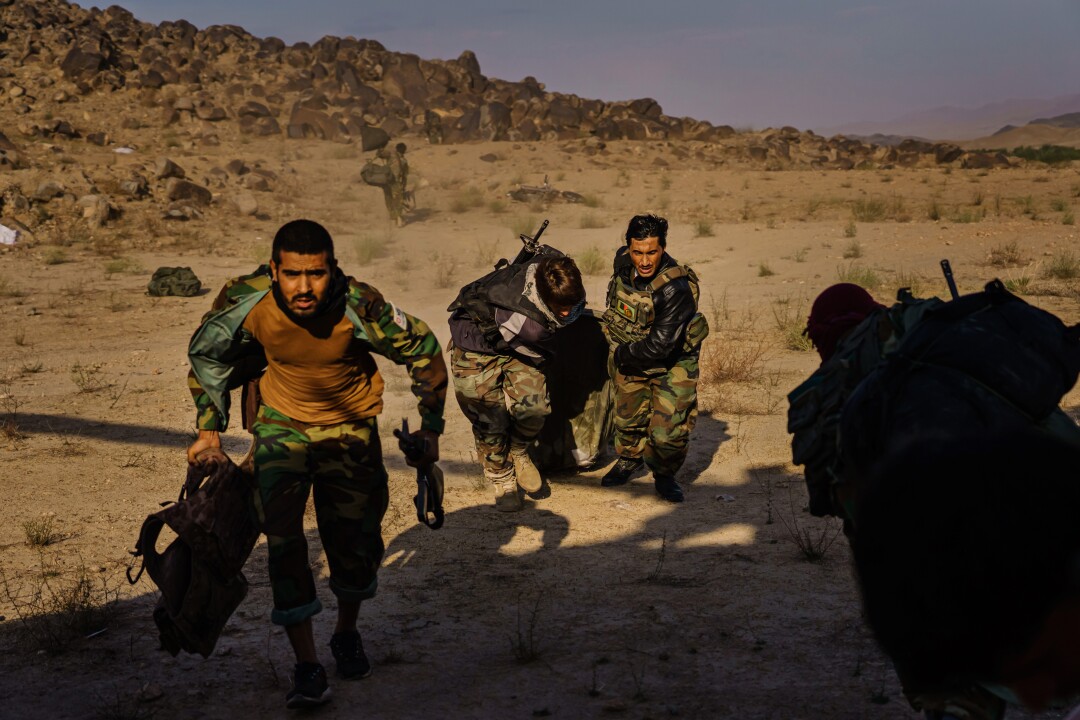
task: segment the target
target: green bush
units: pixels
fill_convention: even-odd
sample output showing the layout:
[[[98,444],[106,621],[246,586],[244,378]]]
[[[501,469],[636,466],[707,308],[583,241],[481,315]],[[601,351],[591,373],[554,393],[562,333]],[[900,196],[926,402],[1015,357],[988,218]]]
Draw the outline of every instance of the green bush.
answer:
[[[1041,162],[1053,165],[1080,160],[1080,149],[1050,144],[1045,144],[1037,148],[1032,146],[1021,146],[1013,149],[1009,154],[1026,160]]]

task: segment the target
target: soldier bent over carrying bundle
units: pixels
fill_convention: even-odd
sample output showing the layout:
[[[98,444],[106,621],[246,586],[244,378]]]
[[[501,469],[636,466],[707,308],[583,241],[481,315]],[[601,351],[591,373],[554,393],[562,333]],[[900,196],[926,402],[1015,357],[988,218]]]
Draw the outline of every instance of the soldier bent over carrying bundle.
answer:
[[[543,480],[526,452],[541,430],[551,409],[545,378],[540,368],[552,352],[546,345],[556,332],[579,317],[584,308],[585,292],[579,271],[572,259],[547,246],[539,246],[534,253],[524,249],[514,263],[506,264],[462,288],[456,300],[448,307],[450,313],[452,371],[457,401],[472,425],[477,451],[486,477],[494,484],[496,508],[511,512],[523,508],[518,486],[533,495],[543,490]]]

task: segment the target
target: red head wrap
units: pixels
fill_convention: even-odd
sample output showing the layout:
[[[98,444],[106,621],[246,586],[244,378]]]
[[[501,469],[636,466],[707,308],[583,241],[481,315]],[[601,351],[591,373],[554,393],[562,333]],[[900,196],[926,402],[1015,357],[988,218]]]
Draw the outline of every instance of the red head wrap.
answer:
[[[884,307],[873,299],[867,291],[857,285],[849,283],[839,283],[826,289],[814,300],[806,331],[824,362],[832,356],[840,339],[876,309]]]

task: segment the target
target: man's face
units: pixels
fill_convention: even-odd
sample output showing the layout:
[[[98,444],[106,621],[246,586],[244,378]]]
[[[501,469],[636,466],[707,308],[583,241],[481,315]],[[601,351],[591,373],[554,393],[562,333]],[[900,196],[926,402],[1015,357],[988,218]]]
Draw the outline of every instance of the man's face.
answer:
[[[326,252],[315,254],[304,254],[282,251],[280,263],[276,263],[272,260],[270,264],[273,279],[278,285],[280,294],[290,312],[297,317],[309,317],[314,315],[322,302],[326,299],[333,267],[333,261],[329,260]]]
[[[643,239],[634,239],[630,241],[629,250],[629,255],[638,275],[643,278],[649,278],[654,275],[663,255],[664,251],[660,244],[659,238],[655,236]]]

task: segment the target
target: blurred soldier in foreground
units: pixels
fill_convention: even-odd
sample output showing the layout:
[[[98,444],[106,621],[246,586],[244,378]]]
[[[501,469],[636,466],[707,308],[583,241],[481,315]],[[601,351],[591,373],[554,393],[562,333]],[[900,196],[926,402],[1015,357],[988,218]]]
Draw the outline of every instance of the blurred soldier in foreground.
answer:
[[[689,439],[696,417],[700,345],[708,333],[707,321],[698,310],[698,279],[693,270],[680,264],[666,252],[668,223],[665,219],[654,215],[636,215],[630,220],[625,236],[626,245],[616,251],[603,320],[613,350],[612,367],[615,401],[614,436],[618,460],[600,482],[605,487],[623,485],[643,464],[653,473],[656,492],[670,502],[683,502],[684,496],[675,476],[686,458]]]
[[[576,320],[584,310],[585,292],[579,270],[572,259],[547,246],[539,246],[533,251],[523,250],[513,263],[505,264],[463,288],[450,306],[451,365],[457,402],[472,425],[477,451],[486,477],[494,484],[496,509],[515,512],[523,507],[518,487],[533,495],[541,491],[544,483],[527,450],[539,434],[550,411],[549,394],[541,367],[550,359],[554,334]]]
[[[909,701],[929,718],[1002,719],[1008,700],[1039,709],[1080,691],[1080,490],[1080,428],[1057,407],[1080,373],[1078,330],[1013,296],[996,280],[983,291],[944,302],[937,299],[916,300],[902,290],[898,304],[886,309],[856,285],[831,286],[815,300],[807,330],[823,360],[820,369],[789,395],[794,462],[804,464],[812,514],[841,516],[853,549],[868,620],[884,650],[892,658]]]
[[[439,344],[427,325],[388,302],[374,287],[346,276],[337,266],[331,237],[321,225],[304,219],[285,224],[274,237],[271,264],[227,283],[191,340],[189,384],[197,409],[198,437],[187,452],[193,465],[202,451],[221,447],[219,432],[227,428],[231,390],[265,370],[259,384],[261,401],[250,428],[254,436],[255,512],[267,542],[274,605],[270,620],[285,627],[297,661],[287,707],[319,705],[331,697],[326,675],[315,650],[311,617],[321,611],[309,562],[303,519],[308,496],[312,489],[319,532],[329,567],[329,584],[338,601],[337,625],[329,645],[343,679],[365,678],[371,671],[356,625],[361,602],[374,597],[384,548],[380,527],[389,499],[376,416],[382,411],[383,382],[372,356],[375,352],[407,367],[419,405],[424,455],[408,461],[416,467],[438,460],[438,436],[442,431],[447,375]]]

